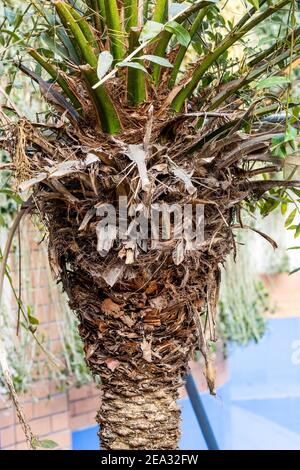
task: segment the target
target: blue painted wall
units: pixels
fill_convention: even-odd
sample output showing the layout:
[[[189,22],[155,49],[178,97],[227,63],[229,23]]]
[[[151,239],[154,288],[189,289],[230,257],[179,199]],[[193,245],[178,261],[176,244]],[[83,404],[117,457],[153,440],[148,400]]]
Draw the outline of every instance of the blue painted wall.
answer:
[[[279,449],[283,450],[294,449],[300,450],[300,318],[288,318],[286,319],[273,319],[268,322],[268,329],[267,333],[260,343],[244,347],[230,346],[229,362],[230,380],[218,391],[216,398],[203,393],[202,398],[218,442],[221,449]],[[183,427],[180,448],[184,450],[196,450],[207,449],[190,403],[187,399],[180,402],[183,412]],[[96,426],[88,429],[73,432],[73,449],[98,449],[97,430]]]

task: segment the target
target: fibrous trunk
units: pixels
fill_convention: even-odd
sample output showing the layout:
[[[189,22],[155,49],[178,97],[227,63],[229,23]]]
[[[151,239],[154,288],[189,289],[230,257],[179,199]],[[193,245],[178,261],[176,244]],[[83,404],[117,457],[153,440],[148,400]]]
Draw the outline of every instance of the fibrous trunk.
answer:
[[[180,411],[177,401],[177,391],[174,387],[161,385],[152,387],[154,390],[146,390],[140,389],[134,382],[122,383],[124,389],[105,381],[104,381],[102,385],[102,402],[101,409],[98,414],[97,419],[101,430],[99,434],[102,449],[157,449],[164,450],[177,449],[180,435]],[[154,384],[157,377],[154,374],[152,378]]]
[[[244,136],[236,135],[224,139],[217,145],[208,143],[200,152],[196,147],[199,137],[189,135],[190,129],[188,123],[171,119],[166,123],[164,119],[146,124],[145,133],[129,131],[116,139],[78,129],[52,129],[57,138],[48,141],[40,130],[22,120],[8,140],[15,156],[17,176],[22,182],[21,189],[34,188],[32,211],[36,208],[49,232],[49,261],[56,278],[61,281],[70,301],[70,305],[80,320],[79,332],[82,338],[87,362],[93,374],[100,375],[102,386],[102,406],[98,414],[102,449],[177,449],[180,435],[180,412],[176,403],[177,397],[196,347],[200,349],[205,359],[208,384],[212,391],[214,386],[209,365],[207,340],[215,340],[215,316],[220,278],[219,267],[234,246],[234,238],[231,227],[234,219],[236,205],[252,192],[245,173],[236,164],[253,149]],[[101,220],[98,210],[112,206],[120,216],[119,197],[126,198],[128,227],[132,227],[137,212],[146,211],[158,204],[196,207],[199,203],[204,209],[204,238],[196,250],[191,249],[191,241],[184,236],[153,239],[150,232],[127,240],[120,236],[110,241],[112,225],[108,224],[106,235],[99,224]],[[170,218],[171,235],[177,231],[175,216]],[[265,150],[266,144],[260,141],[253,146]],[[193,210],[190,219],[195,223]],[[187,146],[193,150],[187,154]]]
[[[70,306],[78,311],[81,322],[79,329],[84,342],[87,361],[92,372],[101,376],[102,401],[97,420],[100,425],[100,433],[101,449],[178,449],[180,433],[180,410],[177,404],[178,389],[183,383],[183,378],[197,342],[197,330],[194,309],[179,305],[184,304],[184,300],[172,301],[171,285],[168,281],[170,267],[155,278],[145,291],[129,295],[124,286],[114,287],[112,300],[112,288],[108,294],[93,285],[94,293],[85,285],[78,282],[74,276],[70,279],[69,291],[72,301]],[[147,295],[149,302],[149,307],[142,307]]]

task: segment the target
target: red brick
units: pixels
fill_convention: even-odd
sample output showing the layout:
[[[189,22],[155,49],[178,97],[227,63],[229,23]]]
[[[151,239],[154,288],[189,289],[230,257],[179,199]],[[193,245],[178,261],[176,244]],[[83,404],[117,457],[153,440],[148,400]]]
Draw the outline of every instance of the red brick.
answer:
[[[35,287],[45,287],[49,286],[49,279],[48,270],[45,268],[40,268],[36,269],[31,269],[30,272],[32,285]]]
[[[49,382],[46,380],[42,381],[40,381],[36,383],[34,383],[31,387],[31,393],[33,397],[38,398],[48,398],[50,394],[50,389]]]
[[[32,246],[30,250],[30,262],[32,266],[44,266],[46,261],[45,259],[45,255],[44,254],[40,248],[39,249],[33,246]]]
[[[68,412],[65,412],[61,413],[55,414],[51,416],[52,430],[53,431],[58,431],[66,429],[70,428],[69,427],[69,417]]]
[[[71,434],[70,430],[63,430],[65,431],[61,431],[54,433],[48,434],[45,438],[52,440],[58,444],[58,449],[70,449],[71,447]]]
[[[100,405],[100,398],[98,397],[93,397],[91,398],[85,399],[74,402],[75,404],[75,414],[78,415],[86,412],[95,411],[95,412],[99,409]]]
[[[57,394],[60,390],[60,386],[61,386],[60,382],[55,380],[51,380],[50,383],[50,394],[52,395]]]
[[[60,340],[51,340],[50,343],[50,348],[48,348],[52,354],[57,355],[62,351],[62,345]]]
[[[10,426],[14,423],[14,410],[11,408],[9,409],[0,410],[0,428],[2,428]]]
[[[48,320],[49,322],[54,321],[56,321],[59,316],[58,312],[60,312],[61,308],[58,302],[51,302],[50,304],[49,302],[48,309],[49,307]]]
[[[43,399],[33,404],[34,416],[35,418],[40,417],[46,416],[52,414],[61,412],[66,411],[68,406],[66,396],[65,394],[61,394],[51,398],[50,400],[46,399]]]
[[[96,417],[98,410],[99,409],[92,411],[88,413],[89,415],[89,420],[92,424],[96,424]],[[101,404],[101,402],[99,407],[100,409]]]
[[[81,429],[95,425],[95,421],[94,416],[96,414],[95,411],[93,415],[90,414],[92,413],[86,413],[79,415],[74,416],[70,418],[70,426],[71,430],[76,430]]]
[[[51,340],[55,340],[60,339],[60,331],[61,327],[59,323],[60,322],[50,322],[48,326],[48,338]],[[60,350],[62,349],[60,345]]]
[[[17,449],[15,450],[29,450],[26,441],[22,441],[24,442],[21,442],[17,444],[16,444],[15,448]]]
[[[14,428],[12,427],[7,427],[9,428],[5,428],[0,431],[0,448],[4,448],[12,445],[15,444],[15,437]]]
[[[31,420],[33,417],[33,403],[31,402],[27,402],[29,403],[23,403],[22,406],[24,414],[25,414],[26,420]]]
[[[66,394],[61,394],[54,397],[50,400],[51,408],[51,414],[59,413],[60,412],[67,411],[68,409],[67,397]]]
[[[101,387],[98,385],[94,383],[92,383],[91,386],[91,395],[93,396],[97,396],[97,397],[101,396]]]
[[[33,293],[34,297],[34,302],[36,306],[38,306],[47,305],[49,302],[49,287],[37,287],[34,291]]]
[[[36,308],[34,313],[35,315],[38,319],[40,324],[48,323],[50,320],[50,310],[48,305],[43,305],[45,306],[40,306]]]
[[[70,401],[78,400],[84,398],[89,397],[90,395],[91,389],[90,385],[86,385],[79,388],[74,387],[69,390],[68,395]]]
[[[11,405],[11,404],[7,398],[3,395],[0,395],[0,410],[9,408]]]

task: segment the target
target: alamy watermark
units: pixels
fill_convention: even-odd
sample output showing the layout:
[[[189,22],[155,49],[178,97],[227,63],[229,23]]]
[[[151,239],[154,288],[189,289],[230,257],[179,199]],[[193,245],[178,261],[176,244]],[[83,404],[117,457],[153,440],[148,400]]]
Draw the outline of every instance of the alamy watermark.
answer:
[[[296,366],[300,365],[300,339],[297,339],[293,341],[291,346],[293,350],[293,352],[291,356],[291,360],[292,364]]]
[[[113,205],[108,203],[102,203],[96,206],[96,214],[100,220],[97,225],[98,245],[98,251],[104,254],[108,252],[114,241],[135,242],[146,250],[149,248],[157,248],[160,242],[164,242],[173,240],[184,241],[186,251],[198,250],[204,242],[204,204],[179,204],[155,203],[148,206],[142,203],[138,204],[129,204],[128,197],[120,196],[117,205]]]

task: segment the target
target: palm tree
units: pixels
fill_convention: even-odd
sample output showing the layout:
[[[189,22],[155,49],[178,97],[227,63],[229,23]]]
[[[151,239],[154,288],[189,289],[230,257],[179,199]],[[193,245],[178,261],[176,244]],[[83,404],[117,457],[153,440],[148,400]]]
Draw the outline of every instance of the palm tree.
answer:
[[[298,183],[279,179],[284,160],[273,154],[274,138],[285,146],[285,137],[294,127],[289,124],[289,111],[283,122],[273,123],[272,115],[280,110],[279,94],[285,110],[292,106],[288,78],[279,74],[299,55],[299,29],[291,28],[284,37],[260,52],[249,50],[244,63],[238,64],[227,55],[230,48],[278,11],[289,9],[294,15],[295,3],[291,0],[257,1],[235,25],[226,23],[215,0],[180,2],[170,11],[169,0],[99,0],[71,1],[55,0],[51,2],[34,1],[35,34],[22,37],[14,30],[13,42],[39,66],[36,70],[20,61],[16,66],[37,83],[53,111],[44,122],[30,122],[22,116],[15,125],[7,124],[5,146],[12,158],[12,167],[20,189],[32,192],[23,209],[39,216],[48,229],[49,261],[54,275],[68,294],[70,305],[80,320],[79,330],[84,344],[86,360],[92,372],[102,378],[102,404],[98,416],[102,449],[177,449],[180,433],[180,411],[177,404],[178,390],[183,383],[190,359],[197,347],[203,354],[208,385],[214,394],[213,370],[209,358],[209,342],[215,340],[216,310],[220,280],[219,267],[234,248],[236,227],[247,228],[242,219],[242,209],[251,207],[254,202],[277,197],[276,189],[284,199],[284,189]],[[113,207],[117,216],[134,231],[137,214],[141,222],[159,204],[191,207],[190,223],[199,223],[196,206],[204,208],[204,238],[195,251],[188,236],[149,240],[149,231],[135,230],[135,237],[123,237],[119,226],[115,233],[114,220],[104,216]],[[278,92],[266,96],[262,90],[272,85]],[[175,215],[169,218],[171,232],[176,229]],[[264,86],[260,77],[270,81]],[[126,203],[121,211],[120,200]]]

